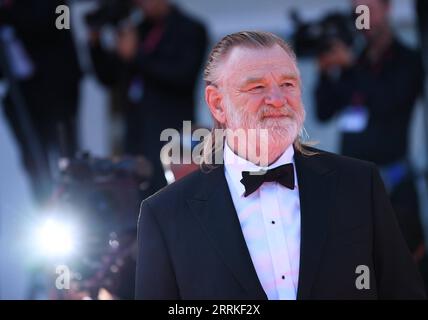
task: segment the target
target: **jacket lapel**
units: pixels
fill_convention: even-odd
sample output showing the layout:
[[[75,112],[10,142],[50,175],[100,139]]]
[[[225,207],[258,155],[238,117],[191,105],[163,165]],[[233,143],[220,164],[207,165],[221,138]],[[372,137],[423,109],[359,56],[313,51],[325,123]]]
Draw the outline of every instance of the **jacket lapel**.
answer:
[[[219,166],[208,174],[199,190],[188,202],[192,212],[203,228],[224,262],[247,293],[250,299],[268,299],[259,281],[248,250],[224,174],[224,166]],[[310,299],[311,289],[316,277],[323,249],[327,234],[329,213],[333,208],[335,194],[337,183],[337,173],[335,169],[324,163],[318,155],[307,157],[296,151],[295,160],[299,191],[301,215],[301,240],[299,281],[297,299]]]
[[[259,281],[250,256],[233,203],[224,173],[224,166],[220,166],[208,173],[200,190],[193,198],[187,201],[196,219],[198,220],[221,257],[238,281],[248,294],[248,299],[268,299]]]
[[[327,166],[318,155],[310,156],[305,156],[296,151],[295,156],[295,160],[299,191],[301,214],[301,240],[299,281],[297,299],[310,299],[311,289],[316,277],[319,264],[327,234],[329,214],[334,203],[334,196],[337,184],[337,173],[334,169]]]

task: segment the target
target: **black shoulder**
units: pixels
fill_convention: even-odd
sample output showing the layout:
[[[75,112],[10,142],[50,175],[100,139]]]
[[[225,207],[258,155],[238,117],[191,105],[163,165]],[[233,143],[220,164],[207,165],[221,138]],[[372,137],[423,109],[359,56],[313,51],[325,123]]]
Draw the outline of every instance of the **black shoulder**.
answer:
[[[366,171],[371,170],[377,166],[371,162],[349,157],[330,152],[312,147],[305,147],[304,148],[314,154],[312,155],[303,155],[299,152],[299,157],[304,157],[308,161],[310,161],[326,168],[335,169],[342,169],[347,171],[362,170]]]
[[[205,182],[204,180],[211,174],[208,172],[204,172],[200,169],[167,186],[163,188],[154,194],[143,201],[150,207],[156,209],[162,208],[163,210],[167,210],[175,208],[181,204],[188,198],[193,196]]]

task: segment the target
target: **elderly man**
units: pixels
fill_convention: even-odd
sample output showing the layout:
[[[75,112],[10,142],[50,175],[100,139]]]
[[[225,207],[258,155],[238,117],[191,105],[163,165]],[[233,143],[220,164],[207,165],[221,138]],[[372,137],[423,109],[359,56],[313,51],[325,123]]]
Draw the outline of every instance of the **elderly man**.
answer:
[[[205,70],[206,100],[214,119],[216,128],[226,129],[224,144],[207,139],[209,153],[205,160],[217,159],[214,154],[222,153],[222,163],[215,162],[167,187],[142,203],[139,225],[136,299],[328,299],[425,298],[421,279],[401,235],[378,172],[372,163],[347,158],[307,147],[300,143],[299,134],[305,117],[301,97],[300,78],[294,54],[285,42],[273,34],[261,32],[240,32],[224,37],[212,50]],[[236,130],[248,133],[246,140],[235,134]]]

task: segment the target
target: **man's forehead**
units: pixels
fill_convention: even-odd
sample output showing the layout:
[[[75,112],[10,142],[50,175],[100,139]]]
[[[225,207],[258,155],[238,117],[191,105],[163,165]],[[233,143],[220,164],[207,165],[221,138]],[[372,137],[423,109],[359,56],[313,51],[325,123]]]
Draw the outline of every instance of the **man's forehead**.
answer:
[[[286,75],[297,78],[299,74],[297,67],[294,61],[285,50],[278,45],[270,48],[256,48],[236,47],[232,49],[223,66],[221,73],[226,77],[233,77],[236,75],[241,78],[252,78],[263,77],[266,72],[274,72],[279,75]]]
[[[270,48],[259,48],[237,47],[233,48],[226,59],[226,64],[230,66],[244,65],[248,64],[255,65],[265,65],[269,64],[273,62],[282,64],[293,63],[292,59],[286,51],[278,45],[276,45]]]
[[[265,80],[266,73],[257,72],[254,72],[252,75],[250,71],[249,74],[250,75],[246,75],[240,78],[241,79],[243,83],[250,83],[259,82]],[[269,73],[269,75],[273,75],[278,78],[281,79],[286,79],[299,80],[299,78],[298,74],[294,72],[290,72],[281,70],[277,70],[276,72]]]

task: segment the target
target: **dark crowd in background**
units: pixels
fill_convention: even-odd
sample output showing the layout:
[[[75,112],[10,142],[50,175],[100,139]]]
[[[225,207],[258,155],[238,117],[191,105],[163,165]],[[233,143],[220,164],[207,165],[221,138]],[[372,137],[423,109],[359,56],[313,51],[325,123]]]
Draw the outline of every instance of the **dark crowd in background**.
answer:
[[[79,85],[84,72],[79,64],[78,53],[70,30],[58,30],[55,26],[55,8],[65,2],[58,0],[0,0],[0,78],[9,85],[2,102],[4,115],[19,146],[22,164],[29,176],[34,197],[40,207],[67,206],[77,201],[84,202],[87,225],[98,225],[89,233],[86,244],[94,248],[75,264],[77,280],[85,280],[83,285],[77,286],[65,296],[36,281],[32,288],[31,298],[37,297],[37,290],[49,290],[51,298],[78,299],[88,296],[98,299],[101,289],[106,290],[110,298],[124,299],[133,297],[133,283],[135,240],[138,208],[141,201],[175,179],[167,179],[160,158],[162,143],[159,138],[162,130],[169,128],[180,130],[184,120],[195,121],[195,91],[211,41],[204,23],[167,0],[98,0],[96,9],[84,18],[89,35],[87,46],[91,62],[90,71],[109,93],[110,112],[121,119],[124,129],[121,139],[115,146],[111,159],[96,159],[80,150],[77,142],[78,126]],[[415,173],[409,161],[409,136],[412,114],[416,101],[424,97],[428,65],[428,1],[415,1],[421,49],[411,49],[396,36],[389,19],[392,2],[385,0],[371,1],[371,30],[355,31],[354,14],[331,14],[318,21],[303,23],[296,14],[292,14],[296,29],[291,40],[299,57],[312,57],[318,64],[317,84],[313,95],[316,117],[322,123],[335,119],[340,130],[340,154],[376,163],[379,168],[405,239],[428,284],[428,266]],[[112,29],[115,36],[111,44],[102,39],[105,27]],[[366,1],[349,1],[355,6]]]
[[[340,37],[331,40],[331,45],[318,53],[318,59],[320,74],[315,94],[317,116],[320,121],[326,121],[337,115],[341,134],[341,143],[340,152],[344,155],[373,162],[379,167],[404,236],[416,261],[426,264],[423,230],[420,218],[419,202],[413,172],[408,158],[410,125],[411,116],[417,99],[423,96],[425,75],[421,52],[410,49],[397,38],[390,26],[389,17],[390,1],[377,1],[370,7],[371,28],[363,33],[365,44],[361,51],[355,57],[352,48],[352,43],[346,44]],[[365,1],[353,1],[357,4]]]

